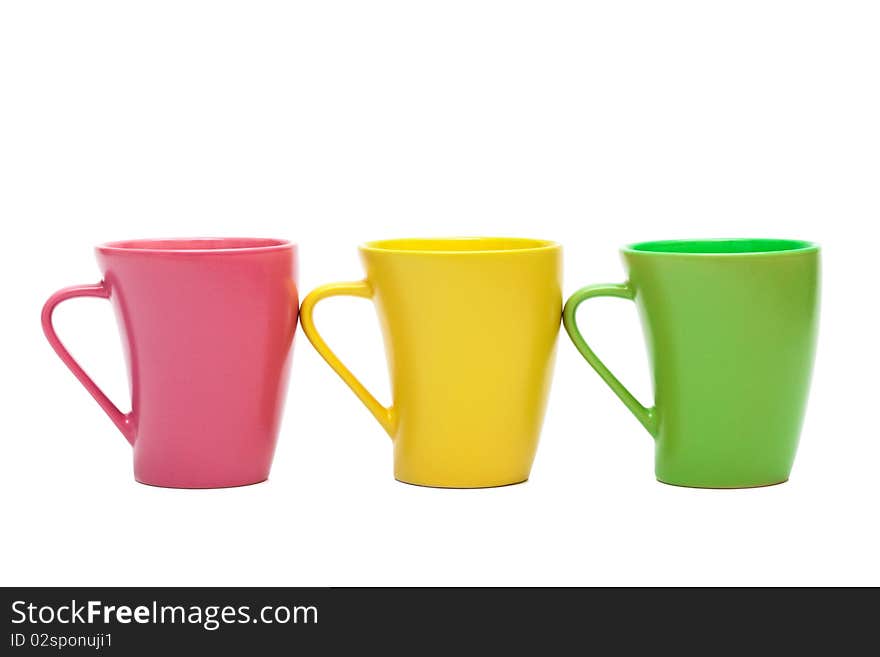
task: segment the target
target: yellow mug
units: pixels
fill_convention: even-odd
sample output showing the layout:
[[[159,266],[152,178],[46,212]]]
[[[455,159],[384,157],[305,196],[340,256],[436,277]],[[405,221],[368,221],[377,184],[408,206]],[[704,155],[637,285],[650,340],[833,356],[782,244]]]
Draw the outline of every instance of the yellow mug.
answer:
[[[443,239],[399,239],[369,242],[359,248],[367,279],[358,282],[330,284],[316,288],[302,301],[301,324],[312,345],[369,409],[393,440],[395,478],[402,482],[433,487],[470,488],[500,486],[527,481],[538,444],[553,368],[556,340],[561,318],[561,247],[554,242],[519,238],[451,238]],[[390,408],[383,407],[334,354],[314,327],[313,308],[319,300],[340,294],[373,299],[383,332],[394,401]]]

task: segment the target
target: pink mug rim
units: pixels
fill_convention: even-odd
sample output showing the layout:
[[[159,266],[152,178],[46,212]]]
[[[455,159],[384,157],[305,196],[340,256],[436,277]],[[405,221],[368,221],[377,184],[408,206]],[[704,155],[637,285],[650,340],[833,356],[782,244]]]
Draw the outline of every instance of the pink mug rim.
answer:
[[[232,254],[260,253],[292,249],[297,245],[287,240],[274,238],[250,237],[186,237],[182,238],[154,238],[122,240],[103,243],[97,246],[96,250],[101,253],[111,254],[136,253],[141,254],[162,255],[184,254],[193,255]]]

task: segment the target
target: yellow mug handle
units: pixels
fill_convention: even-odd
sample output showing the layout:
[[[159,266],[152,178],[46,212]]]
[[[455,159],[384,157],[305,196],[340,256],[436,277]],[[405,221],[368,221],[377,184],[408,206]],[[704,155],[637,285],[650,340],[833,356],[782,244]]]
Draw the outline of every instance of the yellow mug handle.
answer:
[[[323,299],[334,296],[351,296],[371,299],[373,295],[372,288],[366,280],[360,281],[328,284],[318,287],[308,294],[301,304],[300,313],[301,325],[308,339],[320,355],[349,387],[373,415],[389,435],[393,438],[395,429],[395,417],[393,408],[383,406],[350,371],[339,359],[322,338],[314,325],[313,316],[314,306]]]

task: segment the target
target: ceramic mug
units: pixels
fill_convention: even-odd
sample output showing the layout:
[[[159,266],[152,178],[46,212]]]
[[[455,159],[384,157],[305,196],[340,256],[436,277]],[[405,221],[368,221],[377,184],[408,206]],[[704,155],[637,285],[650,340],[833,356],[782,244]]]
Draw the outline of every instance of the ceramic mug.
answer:
[[[450,239],[401,239],[371,242],[359,247],[367,278],[361,281],[326,285],[313,290],[302,303],[301,319],[304,332],[319,353],[363,402],[393,440],[395,477],[402,482],[435,487],[466,488],[501,486],[527,480],[537,447],[550,383],[561,313],[561,249],[558,244],[541,240],[506,238],[454,238]],[[383,407],[335,356],[315,328],[312,311],[318,301],[339,294],[373,299],[382,329],[390,373],[393,402],[390,408]]]
[[[806,407],[817,335],[819,294],[819,247],[809,242],[767,239],[723,239],[644,242],[622,248],[622,257],[629,275],[627,283],[584,287],[566,302],[563,318],[565,328],[578,350],[655,439],[655,474],[661,482],[689,487],[732,488],[765,486],[787,481],[793,464]],[[653,375],[655,405],[648,409],[638,402],[591,350],[575,323],[575,311],[584,300],[604,296],[634,300],[640,313]]]
[[[42,326],[52,347],[133,446],[135,479],[142,483],[173,488],[215,488],[259,483],[269,476],[288,377],[289,355],[297,323],[296,247],[284,240],[249,238],[202,238],[126,241],[104,244],[96,249],[103,280],[98,284],[70,287],[53,294],[43,307]],[[76,297],[98,297],[110,300],[116,313],[128,367],[133,409],[125,414],[114,405],[74,360],[58,338],[52,324],[52,312],[61,301]]]

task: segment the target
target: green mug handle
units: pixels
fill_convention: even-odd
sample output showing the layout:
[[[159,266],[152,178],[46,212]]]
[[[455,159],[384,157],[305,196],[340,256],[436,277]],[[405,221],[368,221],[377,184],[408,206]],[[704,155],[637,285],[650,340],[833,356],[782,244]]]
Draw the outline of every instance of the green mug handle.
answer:
[[[628,281],[623,284],[603,284],[587,286],[574,293],[565,304],[563,312],[563,323],[570,338],[581,354],[630,411],[653,437],[657,438],[657,420],[656,407],[647,408],[640,403],[603,363],[588,345],[578,329],[575,317],[576,311],[582,302],[595,297],[613,297],[634,300],[636,294]]]

